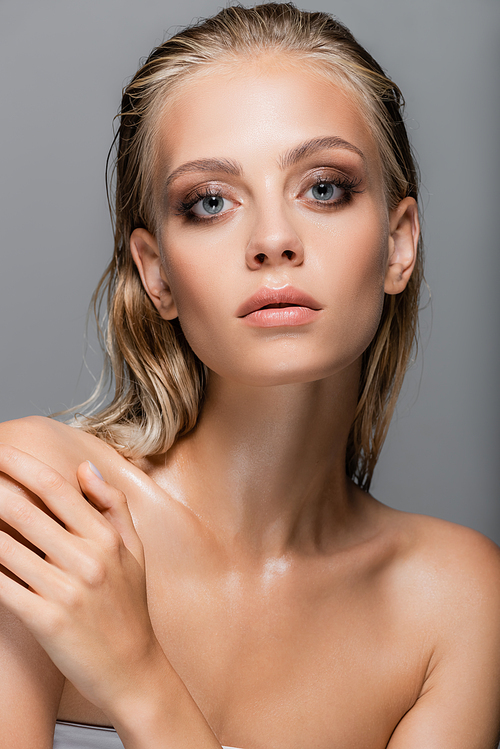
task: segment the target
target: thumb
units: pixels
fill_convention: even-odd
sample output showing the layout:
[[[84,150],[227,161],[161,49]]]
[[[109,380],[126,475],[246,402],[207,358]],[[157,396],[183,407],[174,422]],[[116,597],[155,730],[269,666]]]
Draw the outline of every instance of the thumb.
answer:
[[[78,467],[77,476],[82,491],[91,503],[113,526],[121,536],[125,545],[144,569],[144,556],[142,544],[136,531],[130,512],[125,494],[104,480],[101,474],[94,464],[87,460]]]

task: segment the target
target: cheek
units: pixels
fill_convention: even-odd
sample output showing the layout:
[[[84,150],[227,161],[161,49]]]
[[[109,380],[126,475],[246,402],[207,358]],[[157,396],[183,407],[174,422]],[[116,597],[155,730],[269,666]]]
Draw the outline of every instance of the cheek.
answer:
[[[228,268],[223,269],[217,259],[209,252],[202,249],[193,256],[193,252],[181,246],[177,246],[168,252],[165,267],[170,286],[177,308],[180,323],[189,345],[200,359],[210,367],[212,356],[223,357],[227,355],[225,347],[221,346],[221,318],[231,318],[231,305],[236,309],[237,304],[231,301],[231,293],[237,287],[236,280],[230,279]]]
[[[388,250],[388,227],[377,212],[372,218],[367,211],[357,217],[350,217],[349,223],[338,222],[328,244],[323,236],[326,251],[317,257],[321,259],[316,270],[317,277],[322,279],[322,292],[326,298],[330,298],[330,317],[336,339],[341,343],[346,359],[352,361],[364,351],[373,339],[379,325],[384,299],[384,284]]]

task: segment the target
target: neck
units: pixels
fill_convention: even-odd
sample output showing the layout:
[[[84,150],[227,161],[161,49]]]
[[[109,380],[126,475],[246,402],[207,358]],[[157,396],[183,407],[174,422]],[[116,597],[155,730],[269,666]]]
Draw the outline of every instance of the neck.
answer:
[[[345,531],[353,514],[353,497],[358,495],[345,473],[345,453],[347,440],[356,405],[360,363],[356,362],[339,375],[314,382],[265,387],[249,387],[223,380],[216,375],[211,376],[203,409],[197,427],[168,452],[166,465],[169,491],[193,510],[226,543],[246,544],[254,553],[281,554],[292,547],[323,546]]]

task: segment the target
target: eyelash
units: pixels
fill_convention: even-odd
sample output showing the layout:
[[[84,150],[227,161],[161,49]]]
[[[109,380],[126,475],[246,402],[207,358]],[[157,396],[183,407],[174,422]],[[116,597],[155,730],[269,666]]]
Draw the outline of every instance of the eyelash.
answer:
[[[225,198],[219,188],[211,188],[207,187],[196,191],[185,201],[180,200],[177,206],[176,215],[185,216],[188,221],[195,222],[210,222],[219,217],[217,213],[212,217],[202,218],[197,216],[191,212],[192,207],[197,203],[202,200],[209,197],[218,197]]]
[[[308,189],[309,190],[320,184],[330,184],[344,191],[343,197],[334,201],[325,201],[313,200],[314,204],[323,209],[336,209],[351,202],[353,195],[364,191],[357,189],[361,181],[361,179],[344,177],[326,178],[318,176]],[[180,200],[176,207],[176,215],[184,216],[188,222],[197,223],[210,223],[218,219],[227,212],[215,214],[211,217],[202,218],[194,214],[191,210],[196,203],[208,197],[224,197],[220,189],[207,187],[196,190],[186,201]]]

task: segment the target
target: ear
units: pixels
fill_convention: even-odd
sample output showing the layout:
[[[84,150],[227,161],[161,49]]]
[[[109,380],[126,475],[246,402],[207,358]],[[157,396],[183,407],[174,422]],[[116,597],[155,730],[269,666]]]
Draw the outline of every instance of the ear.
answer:
[[[385,279],[384,290],[386,294],[398,294],[404,290],[409,280],[416,261],[420,229],[417,204],[414,198],[408,197],[399,203],[397,207],[391,211],[389,221],[389,253]]]
[[[132,233],[130,239],[130,250],[140,275],[145,290],[163,319],[170,320],[178,316],[177,310],[161,261],[161,255],[156,238],[144,228],[137,228]]]

